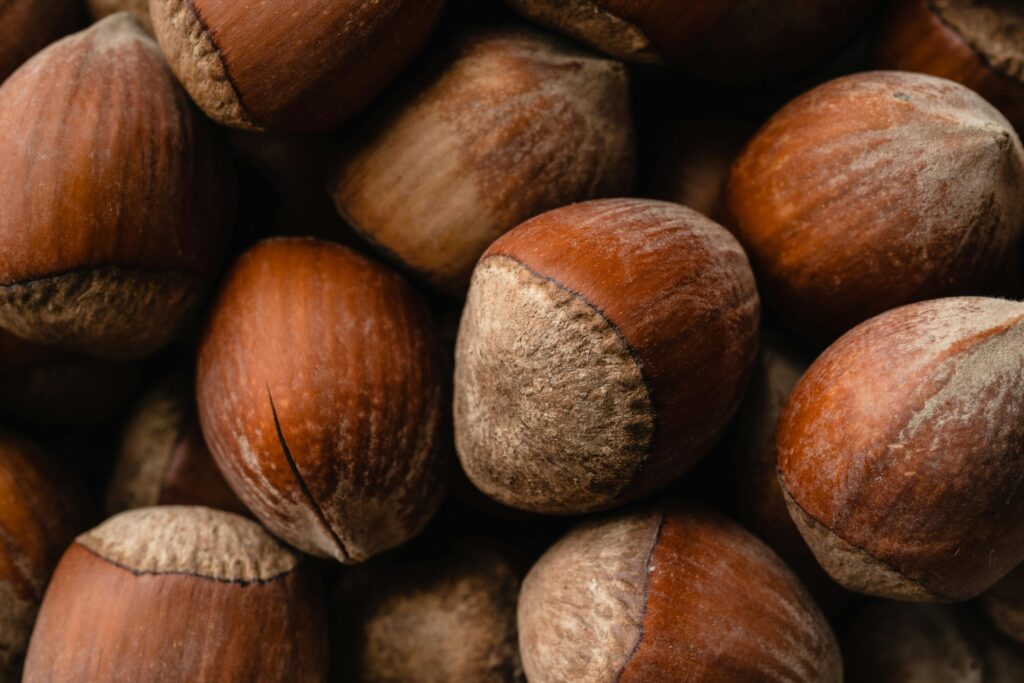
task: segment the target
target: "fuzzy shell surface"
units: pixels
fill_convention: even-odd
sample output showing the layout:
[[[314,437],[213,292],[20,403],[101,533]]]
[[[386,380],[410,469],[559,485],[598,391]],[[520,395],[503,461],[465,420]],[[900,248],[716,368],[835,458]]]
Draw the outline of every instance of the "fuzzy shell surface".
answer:
[[[358,137],[342,155],[331,187],[336,205],[347,221],[379,248],[442,289],[464,293],[477,259],[496,238],[531,217],[576,201],[627,194],[632,186],[635,158],[628,74],[620,63],[588,53],[555,38],[523,29],[477,29],[459,37],[408,93],[390,104],[382,121],[374,122],[368,135]]]
[[[1024,127],[1024,60],[1021,36],[1024,18],[1019,3],[999,0],[979,2],[942,2],[948,9],[956,6],[955,14],[965,13],[967,21],[949,22],[934,0],[894,0],[882,25],[876,52],[876,62],[880,68],[927,73],[959,82],[977,92],[998,109],[1021,131]],[[963,24],[968,31],[957,30]]]
[[[685,683],[726,680],[740,682],[840,682],[841,670],[837,643],[826,621],[797,578],[770,549],[735,524],[712,512],[693,505],[669,502],[628,513],[585,521],[550,549],[526,576],[519,601],[520,646],[526,673],[531,683],[567,680],[600,683],[607,681],[674,681]]]
[[[160,507],[122,513],[80,537],[61,560],[43,604],[26,661],[25,682],[108,683],[128,680],[167,683],[189,680],[216,683],[257,683],[263,681],[315,683],[327,680],[326,613],[319,577],[257,524],[237,516],[204,508]]]
[[[339,664],[336,681],[427,683],[524,683],[517,642],[516,605],[521,575],[504,551],[478,538],[468,537],[426,548],[417,548],[370,561],[341,575],[333,602],[339,625],[334,640]]]
[[[867,72],[833,80],[806,93],[782,109],[755,136],[734,165],[726,188],[727,223],[748,251],[768,307],[801,334],[832,339],[867,318],[900,305],[941,296],[982,293],[1024,230],[1024,150],[1015,132],[1002,115],[972,91],[948,80],[902,72]]]
[[[115,13],[122,11],[130,12],[148,32],[152,33],[153,29],[151,18],[149,12],[149,0],[87,0],[87,5],[93,18],[98,20]]]
[[[0,554],[0,681],[16,680],[29,640],[36,614],[54,566],[83,523],[88,513],[81,496],[62,476],[53,462],[35,446],[17,437],[5,433],[0,435],[0,536],[3,540],[3,550]]]
[[[126,357],[143,355],[166,343],[196,304],[223,251],[230,224],[230,175],[223,149],[175,81],[156,44],[130,16],[122,12],[52,45],[27,63],[0,88],[0,201],[6,209],[0,214],[0,299],[4,326],[23,337],[104,355]]]
[[[307,0],[297,3],[274,0],[151,0],[150,9],[156,34],[175,71],[200,107],[220,123],[235,127],[301,132],[323,132],[334,128],[369,101],[410,62],[428,38],[444,6],[444,0]]]
[[[1024,645],[1024,564],[1009,573],[999,582],[979,597],[979,602],[982,609],[996,628],[1009,637]]]
[[[1016,683],[1024,678],[1024,649],[1003,639],[963,606],[913,604],[877,601],[869,604],[855,618],[843,642],[847,683]]]
[[[201,340],[197,374],[197,397],[203,433],[215,459],[235,493],[274,533],[304,551],[355,563],[409,539],[428,521],[444,491],[442,359],[430,315],[410,287],[396,274],[342,246],[311,239],[278,239],[262,242],[244,254],[227,277]]]
[[[727,231],[694,211],[664,202],[622,199],[591,201],[548,212],[511,231],[491,246],[476,269],[457,342],[455,384],[456,446],[465,471],[477,487],[508,505],[552,513],[576,513],[616,505],[668,484],[706,453],[738,405],[756,354],[759,302],[746,256]]]
[[[1024,304],[996,299],[968,297],[929,301],[896,309],[862,324],[833,344],[801,379],[781,416],[776,437],[781,483],[791,499],[793,515],[820,562],[842,584],[860,592],[908,600],[964,600],[984,591],[1024,559],[1024,425]]]
[[[73,30],[78,14],[78,0],[4,0],[0,5],[0,84],[23,63],[35,53],[53,41]]]

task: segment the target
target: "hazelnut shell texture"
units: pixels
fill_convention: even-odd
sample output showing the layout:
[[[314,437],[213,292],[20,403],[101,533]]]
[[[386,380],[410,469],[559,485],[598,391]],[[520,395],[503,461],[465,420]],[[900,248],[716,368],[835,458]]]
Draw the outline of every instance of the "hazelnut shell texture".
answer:
[[[0,536],[4,541],[0,559],[0,681],[20,681],[19,674],[38,609],[51,574],[60,557],[90,513],[82,493],[62,475],[60,468],[33,444],[8,433],[0,433]]]
[[[410,62],[428,38],[444,6],[444,0],[304,0],[297,2],[258,0],[242,3],[231,0],[150,0],[150,12],[158,40],[176,74],[199,106],[216,122],[236,128],[296,132],[325,132],[334,128],[369,101]]]
[[[217,463],[236,494],[270,530],[302,551],[354,563],[410,539],[427,521],[443,497],[446,471],[442,371],[443,361],[429,312],[400,276],[343,246],[311,239],[278,239],[262,242],[242,256],[227,277],[201,341],[197,375],[197,397],[203,433]]]
[[[149,12],[149,0],[87,0],[87,6],[93,18],[97,20],[121,11],[126,11],[132,14],[146,30],[152,33],[153,29],[151,18]]]
[[[34,54],[62,36],[74,30],[79,13],[78,0],[7,0],[0,5],[0,84],[23,63]]]
[[[25,339],[108,357],[141,357],[170,342],[187,316],[193,313],[221,255],[230,225],[230,169],[217,138],[180,89],[155,43],[130,15],[121,12],[51,46],[29,61],[0,87],[0,248],[0,325]]]
[[[871,6],[871,0],[714,0],[695,3],[682,3],[674,0],[506,0],[507,4],[526,16],[619,58],[639,63],[670,63],[680,65],[696,75],[717,80],[750,82],[789,75],[811,66],[826,56],[855,31]]]
[[[749,254],[767,306],[795,331],[829,341],[871,316],[904,304],[942,296],[984,293],[1024,229],[1024,150],[1014,130],[997,110],[962,85],[926,75],[897,72],[868,72],[835,79],[797,98],[769,120],[734,164],[726,188],[727,222]]]
[[[336,681],[380,683],[395,681],[406,683],[525,683],[519,658],[516,625],[516,607],[521,575],[505,551],[480,538],[461,538],[454,541],[413,548],[372,560],[342,574],[333,600],[337,622],[335,641]]]
[[[980,596],[979,601],[982,609],[997,629],[1007,636],[1024,645],[1024,565],[1021,565],[1007,575],[995,585]]]
[[[978,595],[1024,560],[1024,402],[1024,304],[996,299],[968,297],[929,301],[896,309],[862,324],[833,344],[800,380],[780,418],[776,437],[780,478],[793,517],[821,564],[838,582],[854,591],[908,601],[961,601]]]
[[[877,49],[877,63],[883,68],[927,73],[959,82],[977,92],[1001,111],[1020,130],[1024,129],[1024,7],[1013,0],[894,0],[883,23]]]
[[[588,520],[570,532],[543,555],[524,580],[518,610],[521,656],[530,683],[565,681],[600,683],[615,681],[668,681],[698,683],[706,681],[838,683],[842,678],[838,646],[828,624],[800,581],[768,547],[727,518],[695,505],[670,502],[624,514]]]
[[[572,514],[615,506],[666,485],[705,455],[738,405],[756,354],[759,304],[752,274],[742,249],[725,229],[691,210],[670,203],[621,199],[587,202],[548,212],[509,232],[488,249],[475,270],[457,341],[454,408],[458,456],[470,480],[483,492],[512,507],[553,514]]]
[[[326,615],[320,579],[291,551],[253,522],[229,513],[204,508],[168,506],[129,511],[78,537],[60,561],[41,609],[26,661],[24,682],[112,683],[116,681],[242,683],[270,681],[312,683],[327,681]]]
[[[129,418],[123,433],[119,455],[107,492],[106,510],[111,515],[130,509],[160,505],[198,505],[245,515],[249,512],[230,488],[214,462],[201,433],[191,378],[183,375],[173,375],[164,380],[143,397]]]
[[[460,36],[402,97],[394,98],[363,134],[355,135],[341,155],[331,186],[335,204],[346,220],[375,246],[438,287],[453,293],[465,293],[475,262],[496,238],[531,217],[576,201],[629,194],[636,162],[628,74],[623,64],[591,54],[553,37],[522,29],[478,29]]]
[[[847,683],[1015,683],[1024,679],[1024,649],[1004,639],[985,624],[970,610],[961,606],[876,601],[864,608],[853,621],[842,643]]]

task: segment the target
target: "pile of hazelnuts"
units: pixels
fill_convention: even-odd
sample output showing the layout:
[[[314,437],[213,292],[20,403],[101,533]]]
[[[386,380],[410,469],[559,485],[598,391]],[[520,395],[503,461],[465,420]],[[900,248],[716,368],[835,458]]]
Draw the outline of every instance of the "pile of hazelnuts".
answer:
[[[751,683],[1020,683],[1024,676],[1024,174],[1024,2],[998,0],[0,0],[0,573],[0,683],[652,682]]]

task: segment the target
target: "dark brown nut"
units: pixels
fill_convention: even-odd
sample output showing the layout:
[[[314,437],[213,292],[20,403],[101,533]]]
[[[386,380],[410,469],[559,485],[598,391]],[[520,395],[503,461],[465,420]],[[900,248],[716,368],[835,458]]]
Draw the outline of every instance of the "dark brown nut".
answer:
[[[1024,230],[1024,155],[1019,138],[1003,116],[971,90],[948,80],[902,72],[870,72],[839,78],[814,89],[788,104],[760,130],[734,165],[726,189],[727,222],[750,255],[767,307],[798,333],[830,340],[867,318],[900,305],[942,296],[985,293]]]
[[[704,0],[700,2],[682,2],[672,0],[505,0],[508,4],[526,16],[559,30],[617,57],[637,62],[680,64],[697,75],[723,80],[750,82],[789,75],[821,61],[856,30],[872,4],[872,0]]]
[[[418,85],[388,108],[370,130],[356,136],[343,153],[331,184],[336,207],[351,225],[377,247],[435,285],[452,293],[464,293],[476,261],[495,239],[522,222],[548,210],[582,200],[628,194],[632,186],[635,158],[628,75],[622,64],[590,54],[554,38],[522,29],[476,30],[458,39],[442,62],[421,76]]]
[[[863,593],[911,601],[960,601],[979,595],[1024,560],[1024,400],[1024,303],[984,298],[952,298],[914,304],[891,311],[862,324],[833,344],[800,380],[779,420],[777,446],[781,482],[793,517],[823,567],[843,586]]]
[[[78,0],[5,0],[0,6],[0,84],[23,63],[34,54],[62,36],[74,30],[79,11]]]
[[[77,490],[50,459],[33,444],[7,433],[0,432],[0,535],[3,539],[3,548],[0,552],[0,681],[17,681],[37,612],[50,576],[62,553],[88,519],[91,513],[81,491]]]
[[[995,627],[1007,636],[1019,642],[1024,644],[1024,565],[1021,565],[980,596],[979,600],[981,607]]]
[[[327,680],[326,609],[320,578],[297,554],[280,544],[256,523],[229,513],[198,507],[155,507],[122,513],[76,539],[59,563],[42,604],[25,663],[24,683],[115,683],[119,682],[174,683],[201,681],[224,683],[319,683]]]
[[[377,0],[373,2],[324,0],[233,2],[222,0],[150,0],[150,11],[158,40],[176,74],[197,103],[214,121],[234,128],[299,132],[324,132],[334,128],[368,102],[410,62],[428,38],[444,6],[444,0]]]
[[[37,425],[58,426],[88,426],[95,425],[113,416],[139,384],[143,373],[138,364],[108,361],[38,345],[21,339],[0,329],[0,409],[5,415]]]
[[[182,375],[173,375],[160,383],[143,398],[129,419],[122,438],[119,456],[107,491],[106,510],[111,515],[130,509],[162,505],[197,505],[247,515],[248,510],[231,490],[218,469],[202,437],[191,379]]]
[[[93,18],[97,20],[121,11],[126,11],[131,13],[148,32],[153,33],[153,28],[148,6],[150,0],[87,0],[87,5]]]
[[[882,601],[870,603],[856,618],[842,641],[847,683],[1018,683],[1024,679],[1024,650],[1001,637],[964,606],[912,604]]]
[[[922,72],[956,81],[974,90],[999,109],[1020,131],[1024,126],[1024,6],[1015,0],[895,0],[891,5],[879,38],[877,62],[883,68]]]
[[[442,369],[443,363],[429,312],[399,275],[341,245],[310,239],[276,239],[260,243],[241,257],[227,278],[200,344],[197,380],[198,406],[205,440],[226,479],[248,508],[275,534],[304,551],[350,564],[409,540],[425,525],[443,497],[446,471]]]
[[[503,551],[478,538],[464,538],[456,541],[416,548],[375,559],[342,574],[334,600],[337,621],[334,653],[337,664],[334,677],[336,681],[374,683],[401,681],[405,683],[524,683],[516,632],[516,606],[521,574]]]
[[[743,402],[731,427],[731,432],[735,434],[734,472],[736,497],[740,521],[779,554],[802,580],[826,614],[833,614],[847,604],[851,595],[835,583],[818,563],[790,516],[777,473],[775,437],[778,418],[793,389],[811,363],[783,339],[773,335],[762,335],[760,355]]]
[[[170,342],[195,309],[218,264],[229,230],[232,201],[229,167],[221,146],[178,86],[152,38],[127,14],[121,12],[51,46],[29,61],[0,88],[0,240],[0,325],[21,337],[105,357],[128,358],[143,356]]]
[[[664,202],[622,199],[581,203],[546,213],[507,233],[488,249],[475,271],[457,342],[454,409],[458,455],[469,478],[481,491],[512,507],[551,514],[571,514],[612,507],[666,486],[706,454],[738,406],[756,355],[759,303],[752,273],[742,249],[725,229],[690,209]]]
[[[837,683],[843,679],[838,647],[830,627],[800,581],[770,549],[739,526],[714,512],[689,504],[667,503],[634,512],[584,522],[550,549],[528,573],[520,593],[518,619],[523,666],[530,683],[577,681],[583,683],[672,681],[692,683],[731,681]]]

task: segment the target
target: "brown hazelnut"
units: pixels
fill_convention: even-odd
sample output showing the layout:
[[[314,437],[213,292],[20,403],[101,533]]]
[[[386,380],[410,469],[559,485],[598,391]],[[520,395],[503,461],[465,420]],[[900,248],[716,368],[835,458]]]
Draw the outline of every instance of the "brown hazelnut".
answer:
[[[618,199],[587,202],[548,212],[507,233],[490,247],[475,270],[457,341],[454,406],[457,453],[470,480],[483,492],[508,505],[537,512],[571,514],[616,506],[667,485],[706,454],[738,405],[756,354],[759,303],[752,274],[742,249],[725,229],[690,209],[661,201]]]
[[[738,503],[737,511],[741,522],[780,555],[801,579],[827,614],[835,613],[849,601],[850,594],[836,584],[820,566],[790,516],[776,470],[775,434],[778,418],[791,392],[810,364],[802,353],[775,335],[764,335],[761,340],[760,355],[743,402],[731,427],[734,438],[734,489]]]
[[[86,521],[90,512],[83,496],[61,472],[54,462],[35,445],[8,433],[0,433],[0,536],[4,539],[0,554],[0,681],[20,681],[18,676],[38,609],[51,574],[60,556]]]
[[[0,84],[26,60],[53,41],[74,30],[78,16],[79,6],[78,0],[5,0],[0,6]]]
[[[246,515],[248,510],[231,490],[215,464],[202,436],[195,404],[194,391],[190,378],[176,374],[165,379],[143,398],[129,419],[123,434],[119,455],[107,493],[106,508],[110,515],[129,509],[159,505],[198,505]]]
[[[622,64],[590,54],[554,38],[520,29],[477,30],[461,37],[437,67],[424,74],[410,93],[392,104],[386,117],[347,145],[331,184],[336,207],[351,225],[377,247],[435,285],[454,293],[464,293],[477,259],[494,240],[518,224],[545,211],[581,200],[629,194],[634,174],[635,148],[630,110],[628,73]]]
[[[424,548],[413,548],[372,560],[341,575],[334,601],[337,618],[334,655],[339,663],[335,677],[337,681],[427,683],[524,683],[517,642],[516,605],[521,575],[503,551],[478,538],[465,538]]]
[[[749,253],[766,305],[796,332],[830,340],[869,317],[907,303],[946,295],[985,293],[1024,229],[1024,155],[1019,138],[1003,116],[976,94],[959,84],[925,75],[897,72],[870,72],[839,78],[814,89],[785,106],[759,131],[733,166],[726,190],[727,222]]]
[[[505,0],[509,5],[524,15],[620,58],[637,62],[677,64],[698,75],[722,80],[750,82],[789,75],[813,65],[825,57],[854,32],[872,5],[872,0],[705,0],[701,2],[681,2],[675,0]]]
[[[891,4],[880,34],[877,50],[877,62],[883,68],[922,72],[954,80],[974,90],[999,109],[1020,130],[1024,129],[1024,7],[1015,0],[895,0]]]
[[[689,683],[732,681],[838,683],[842,678],[838,646],[828,624],[800,581],[768,547],[727,518],[695,505],[670,502],[633,512],[585,521],[547,551],[525,577],[519,600],[518,625],[523,666],[529,682],[685,681]]]
[[[0,240],[0,325],[21,337],[107,357],[140,357],[168,343],[197,306],[202,293],[212,276],[227,238],[232,200],[224,185],[229,170],[221,147],[177,83],[154,42],[129,14],[119,13],[53,45],[29,61],[0,88]]]
[[[235,493],[272,532],[304,551],[350,564],[408,540],[426,524],[445,492],[442,361],[429,312],[407,284],[395,273],[343,246],[317,240],[292,238],[263,241],[242,256],[228,275],[201,340],[197,376],[197,396],[202,429],[213,456]]]
[[[800,380],[781,416],[776,434],[780,478],[793,517],[822,566],[841,584],[858,592],[911,601],[960,601],[976,596],[1024,560],[1024,401],[1024,304],[1005,300],[967,297],[929,301],[896,309],[860,325],[833,344]]]
[[[984,624],[975,614],[962,606],[913,604],[883,601],[870,603],[857,616],[842,641],[847,683],[1018,683],[1024,679],[1024,650],[1003,639]]]
[[[87,5],[93,18],[98,20],[120,11],[126,11],[132,14],[147,31],[153,32],[152,23],[148,8],[150,0],[87,0]]]
[[[124,512],[77,538],[61,559],[42,604],[25,663],[24,683],[112,683],[126,681],[165,683],[196,681],[227,683],[314,683],[327,681],[326,613],[319,576],[295,553],[278,542],[254,522],[232,514],[199,507],[157,507]]]
[[[95,425],[113,416],[135,389],[141,378],[141,369],[137,363],[113,362],[42,346],[21,339],[0,329],[0,409],[5,415],[39,425],[76,426]]]
[[[373,2],[281,2],[277,0],[259,0],[255,3],[225,2],[221,0],[150,0],[150,10],[157,38],[176,74],[199,106],[216,122],[235,128],[300,132],[324,132],[336,127],[375,96],[414,57],[430,35],[444,5],[444,0],[377,0]]]
[[[996,628],[1009,637],[1024,644],[1024,564],[1009,573],[1000,581],[981,595],[979,601],[982,609]]]

